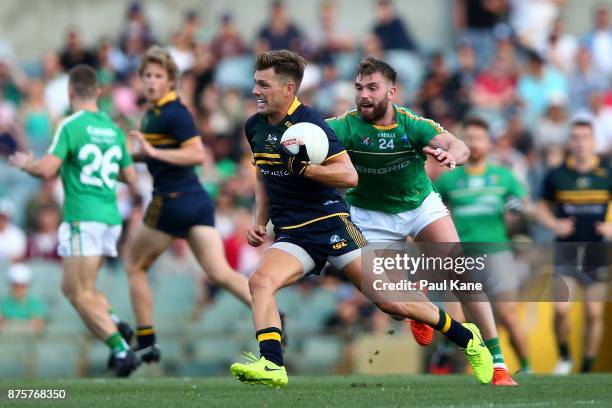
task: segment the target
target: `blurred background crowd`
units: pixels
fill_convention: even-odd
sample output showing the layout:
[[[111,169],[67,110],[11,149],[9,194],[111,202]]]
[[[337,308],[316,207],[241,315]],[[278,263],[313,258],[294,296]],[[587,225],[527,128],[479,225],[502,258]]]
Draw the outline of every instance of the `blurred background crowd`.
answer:
[[[216,201],[216,224],[225,241],[227,259],[239,273],[248,274],[256,264],[261,250],[247,246],[245,230],[251,225],[254,200],[254,170],[243,130],[244,120],[256,111],[251,93],[253,55],[264,50],[286,48],[298,51],[309,61],[299,98],[326,117],[341,115],[354,104],[354,66],[364,56],[382,57],[399,71],[399,91],[396,102],[434,120],[459,136],[462,119],[476,115],[489,121],[494,142],[493,159],[511,167],[528,188],[532,199],[537,200],[544,171],[563,163],[570,120],[581,115],[594,122],[598,153],[608,160],[612,149],[612,4],[606,1],[593,8],[589,30],[577,33],[565,29],[571,16],[564,14],[566,0],[461,0],[447,1],[453,35],[441,49],[420,43],[405,16],[411,9],[389,0],[369,2],[375,21],[364,38],[357,38],[340,23],[338,1],[308,2],[317,10],[318,24],[305,26],[284,1],[261,2],[260,26],[253,40],[244,39],[231,11],[221,13],[214,28],[201,22],[205,9],[185,9],[170,38],[161,37],[150,21],[146,2],[133,2],[117,14],[123,19],[119,32],[109,32],[92,43],[85,43],[78,21],[57,33],[63,43],[33,60],[18,59],[9,40],[0,36],[0,257],[8,284],[1,283],[0,334],[11,319],[19,320],[20,332],[38,332],[50,339],[79,334],[84,357],[68,365],[55,360],[39,362],[63,342],[35,341],[39,359],[30,360],[13,375],[93,374],[104,365],[104,352],[86,337],[80,322],[60,295],[56,231],[61,219],[62,188],[58,180],[38,181],[10,168],[5,159],[17,150],[32,150],[37,157],[44,154],[52,138],[55,124],[68,112],[67,69],[84,62],[96,68],[102,89],[100,106],[127,131],[136,128],[146,108],[137,72],[141,55],[155,42],[168,47],[179,67],[178,95],[194,116],[206,147],[206,160],[198,170],[202,183]],[[162,349],[168,357],[164,370],[198,373],[213,372],[238,354],[245,341],[205,337],[212,332],[251,333],[250,313],[206,284],[185,243],[178,239],[151,272],[156,284],[156,318],[160,325]],[[332,275],[285,291],[280,302],[288,316],[289,350],[301,355],[313,354],[308,367],[299,367],[303,372],[355,370],[358,362],[350,342],[364,332],[387,337],[396,330],[406,331],[375,311],[353,289]],[[151,180],[144,166],[139,165],[139,195],[130,197],[127,189],[119,189],[120,208],[124,219],[124,243],[141,219],[151,194]],[[120,313],[130,315],[129,298],[119,260],[109,261],[100,283]],[[543,231],[532,227],[521,232],[538,241],[550,239]],[[16,354],[4,348],[0,361],[14,361]],[[302,338],[301,333],[316,333],[317,339]],[[187,329],[176,336],[178,322]],[[20,303],[14,299],[31,299]]]

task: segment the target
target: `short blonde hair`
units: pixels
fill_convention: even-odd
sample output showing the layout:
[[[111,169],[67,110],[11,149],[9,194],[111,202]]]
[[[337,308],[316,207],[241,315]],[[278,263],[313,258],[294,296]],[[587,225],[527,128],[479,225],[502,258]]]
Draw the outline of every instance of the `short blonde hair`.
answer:
[[[153,45],[147,50],[142,59],[138,71],[141,78],[148,63],[156,63],[162,66],[166,70],[169,80],[176,81],[178,72],[178,68],[171,55],[167,50],[157,45]]]

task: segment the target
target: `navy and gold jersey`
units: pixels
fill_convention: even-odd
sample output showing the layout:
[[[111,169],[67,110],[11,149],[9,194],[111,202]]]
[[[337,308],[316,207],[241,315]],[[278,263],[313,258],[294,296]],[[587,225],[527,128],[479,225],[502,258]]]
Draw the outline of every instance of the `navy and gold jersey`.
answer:
[[[612,198],[612,174],[609,168],[603,167],[598,162],[592,171],[588,173],[578,173],[574,168],[573,162],[570,158],[564,165],[550,171],[545,177],[542,194],[542,198],[554,204],[556,216],[562,218],[575,217],[575,232],[570,236],[562,239],[558,238],[559,242],[601,242],[603,237],[595,232],[595,224],[606,220],[610,215],[610,202]]]
[[[146,139],[154,146],[161,149],[172,149],[177,148],[187,143],[200,142],[199,134],[195,126],[192,116],[185,106],[180,102],[175,91],[171,91],[156,103],[156,105],[148,109],[141,123],[141,131]],[[162,194],[182,192],[190,192],[202,190],[201,185],[194,171],[194,166],[179,166],[151,158],[146,158],[146,164],[153,178],[154,194]]]
[[[296,97],[283,121],[277,125],[271,125],[263,115],[256,114],[249,118],[245,125],[246,136],[253,152],[255,164],[261,171],[266,192],[269,199],[269,214],[277,232],[297,229],[314,231],[323,230],[342,223],[341,216],[348,216],[348,208],[336,188],[327,186],[301,176],[291,174],[282,163],[280,156],[281,147],[280,142],[282,135],[291,125],[302,122],[309,122],[321,127],[328,136],[329,144],[328,159],[345,153],[345,149],[339,142],[334,133],[322,118],[310,108],[301,104]]]

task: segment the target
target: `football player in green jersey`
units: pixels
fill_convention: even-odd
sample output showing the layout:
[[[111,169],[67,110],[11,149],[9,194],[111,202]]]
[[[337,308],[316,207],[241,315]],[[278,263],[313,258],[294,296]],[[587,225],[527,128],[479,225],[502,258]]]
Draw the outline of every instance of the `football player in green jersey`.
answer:
[[[424,166],[427,155],[452,171],[457,165],[464,164],[469,155],[469,150],[464,143],[445,130],[438,124],[392,102],[397,91],[396,84],[397,72],[385,62],[369,56],[358,65],[355,83],[356,93],[356,107],[339,117],[329,119],[328,123],[346,148],[359,175],[359,185],[347,191],[347,200],[351,206],[351,216],[369,242],[404,242],[407,237],[413,237],[418,242],[433,242],[446,243],[459,242],[459,238],[448,211],[426,174]],[[493,355],[497,355],[497,362],[503,361],[491,306],[488,302],[464,302],[463,307],[470,318],[474,320],[481,329]],[[411,322],[411,328],[417,342],[422,345],[430,344],[433,331],[421,322]],[[499,385],[516,385],[505,368],[496,372],[492,383]]]
[[[18,152],[10,158],[11,164],[33,176],[48,179],[59,173],[64,187],[65,195],[63,210],[63,221],[58,230],[59,245],[58,252],[63,259],[62,291],[78,312],[85,324],[95,336],[106,342],[111,350],[109,366],[117,376],[127,376],[139,366],[139,360],[120,332],[113,316],[109,312],[109,303],[103,294],[95,288],[97,275],[105,256],[117,257],[117,241],[121,232],[121,223],[116,196],[116,181],[119,177],[135,189],[136,177],[131,158],[126,148],[125,134],[106,114],[98,110],[97,99],[100,92],[94,68],[84,65],[79,65],[70,70],[68,92],[73,113],[59,124],[48,152],[42,159],[35,160],[32,155]]]
[[[508,168],[488,162],[487,155],[491,148],[488,123],[479,118],[469,118],[463,125],[463,138],[471,152],[467,163],[453,172],[442,174],[436,181],[436,187],[445,203],[449,205],[461,242],[478,243],[509,243],[506,221],[507,212],[521,212],[525,207],[526,189]],[[521,272],[508,245],[492,245],[489,249],[485,248],[489,269],[486,284],[487,293],[494,295],[494,307],[500,323],[508,330],[511,343],[516,351],[521,363],[521,371],[530,373],[527,350],[526,328],[518,319],[517,291],[521,283]]]

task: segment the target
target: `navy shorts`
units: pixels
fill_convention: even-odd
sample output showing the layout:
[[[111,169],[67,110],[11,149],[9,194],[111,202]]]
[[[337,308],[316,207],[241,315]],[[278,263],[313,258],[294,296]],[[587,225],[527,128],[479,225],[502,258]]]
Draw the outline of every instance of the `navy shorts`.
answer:
[[[588,286],[592,284],[610,281],[610,254],[606,243],[577,243],[571,244],[563,245],[555,249],[555,265],[554,270],[556,274],[568,277],[574,279],[582,286]]]
[[[358,228],[352,222],[348,216],[340,216],[338,221],[324,227],[317,225],[312,227],[291,229],[275,231],[276,237],[273,247],[291,253],[301,261],[304,267],[304,274],[319,274],[328,260],[335,268],[340,269],[355,256],[347,255],[368,245],[367,241]],[[284,246],[283,243],[292,244],[303,249],[302,253],[295,252],[291,247]]]
[[[153,228],[173,236],[183,238],[187,237],[192,227],[197,226],[209,226],[214,227],[214,205],[208,194],[203,190],[195,192],[183,192],[154,195],[152,200],[147,209],[144,220],[145,224]]]

